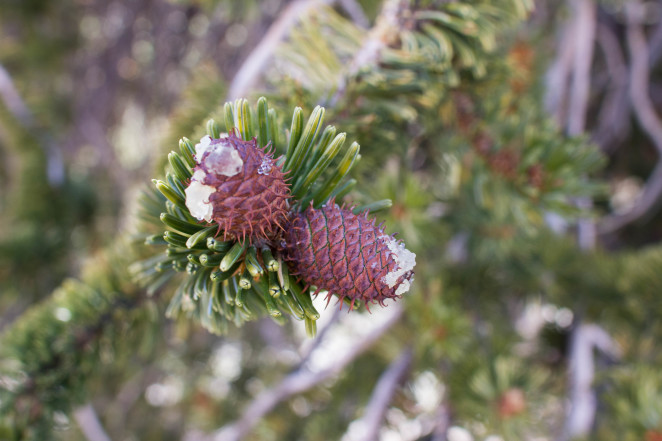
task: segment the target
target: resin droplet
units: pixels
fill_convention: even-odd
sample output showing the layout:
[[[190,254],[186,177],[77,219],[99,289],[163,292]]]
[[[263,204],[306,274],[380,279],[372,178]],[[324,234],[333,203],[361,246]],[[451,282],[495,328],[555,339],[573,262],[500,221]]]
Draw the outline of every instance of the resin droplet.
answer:
[[[273,164],[273,160],[267,156],[265,156],[262,161],[257,171],[258,174],[265,175],[269,174],[272,168]]]

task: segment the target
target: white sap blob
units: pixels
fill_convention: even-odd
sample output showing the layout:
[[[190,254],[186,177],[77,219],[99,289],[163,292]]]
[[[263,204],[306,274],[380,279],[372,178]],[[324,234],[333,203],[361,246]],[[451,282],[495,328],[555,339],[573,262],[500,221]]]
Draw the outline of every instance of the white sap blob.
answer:
[[[224,175],[229,177],[237,174],[243,169],[243,161],[234,147],[219,144],[215,144],[208,147],[209,153],[204,160],[204,164],[210,173]]]
[[[194,156],[197,163],[204,161],[204,167],[208,173],[215,175],[224,175],[229,177],[238,174],[243,168],[243,161],[234,147],[225,143],[212,144],[212,138],[205,135],[195,147],[196,154]],[[212,186],[205,185],[204,182],[206,175],[204,170],[199,168],[193,175],[191,179],[191,183],[185,191],[186,197],[186,205],[192,215],[199,220],[212,221],[213,207],[208,198],[217,190]],[[220,138],[226,138],[228,134],[222,134]]]
[[[396,268],[381,279],[390,289],[398,285],[395,293],[397,295],[401,295],[409,291],[411,284],[411,280],[403,280],[398,284],[398,279],[413,269],[416,264],[415,259],[416,255],[405,248],[404,244],[397,242],[392,236],[379,236],[386,244],[391,252],[391,256],[396,263]]]
[[[196,155],[195,153],[194,158],[199,165],[202,161],[206,153],[210,152],[204,160],[205,167],[212,173],[228,176],[234,176],[242,170],[243,166],[243,161],[234,147],[223,143],[212,144],[212,139],[209,135],[205,135],[195,147]],[[227,138],[228,134],[221,134],[219,139]]]
[[[209,135],[205,135],[205,136],[201,138],[199,143],[195,145],[196,154],[193,156],[197,163],[200,163],[204,154],[209,148],[211,144],[211,138]]]
[[[203,179],[204,181],[205,173],[201,170],[197,170],[193,175],[191,179],[191,183],[185,191],[186,197],[186,205],[192,215],[199,220],[204,220],[208,222],[212,221],[213,208],[209,200],[210,195],[214,193],[215,191],[214,187],[202,184]]]
[[[265,175],[269,174],[272,168],[273,164],[273,160],[267,156],[265,156],[262,161],[261,164],[258,169],[257,173],[260,174]]]

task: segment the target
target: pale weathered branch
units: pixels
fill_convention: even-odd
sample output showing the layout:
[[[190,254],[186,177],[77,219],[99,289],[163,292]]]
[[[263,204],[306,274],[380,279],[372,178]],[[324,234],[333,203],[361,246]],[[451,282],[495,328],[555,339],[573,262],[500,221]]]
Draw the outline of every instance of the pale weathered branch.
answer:
[[[595,374],[594,355],[594,350],[597,349],[606,355],[615,358],[620,357],[620,351],[607,332],[597,325],[578,325],[572,332],[569,362],[570,380],[570,406],[563,433],[562,440],[567,440],[586,437],[592,428],[597,405],[593,384]]]
[[[577,136],[584,133],[586,124],[586,116],[591,86],[591,68],[596,28],[596,6],[593,0],[573,0],[572,4],[574,12],[573,31],[573,40],[574,48],[572,64],[572,81],[570,87],[569,105],[567,114],[566,131],[570,136]],[[594,248],[596,241],[596,230],[595,223],[589,219],[579,219],[577,229],[577,237],[580,248],[586,250]],[[584,209],[591,209],[592,201],[586,197],[577,201],[577,205]]]
[[[599,111],[598,120],[598,127],[594,130],[593,137],[604,152],[610,152],[627,137],[631,127],[630,120],[629,79],[629,70],[619,41],[613,29],[605,24],[599,24],[597,30],[597,42],[602,51],[607,67],[609,81],[608,90]]]
[[[379,432],[387,409],[391,402],[395,393],[396,389],[401,383],[405,376],[411,363],[413,354],[409,347],[401,352],[400,356],[390,364],[387,370],[382,373],[374,389],[370,399],[365,409],[363,417],[355,423],[352,424],[352,440],[374,441],[378,439]]]
[[[596,27],[596,4],[591,0],[574,0],[574,39],[573,74],[571,83],[567,124],[567,133],[571,136],[576,136],[584,133],[590,88],[590,71],[593,58],[593,51]]]
[[[74,418],[83,434],[88,441],[112,441],[105,431],[94,409],[90,403],[86,405],[81,407],[74,411]]]
[[[658,163],[651,174],[641,195],[630,210],[625,213],[606,217],[599,226],[600,233],[607,234],[615,231],[631,223],[651,215],[658,207],[662,193],[662,122],[656,112],[649,95],[649,48],[641,25],[643,10],[642,4],[638,1],[634,0],[627,4],[626,11],[628,19],[626,37],[631,60],[629,87],[631,106],[639,124],[650,138],[658,152]]]
[[[357,0],[339,0],[340,5],[343,9],[349,16],[355,24],[365,29],[369,27],[369,21],[365,13],[360,5]]]
[[[568,22],[560,36],[556,51],[557,55],[547,72],[546,79],[545,107],[547,111],[560,126],[565,119],[566,109],[566,101],[574,51],[574,27]]]
[[[16,89],[9,73],[1,64],[0,67],[0,97],[4,103],[7,109],[21,126],[25,130],[33,134],[46,155],[47,163],[47,174],[50,185],[58,186],[62,184],[64,180],[64,166],[61,153],[57,145],[40,135],[34,116],[25,103]]]
[[[367,335],[346,353],[339,356],[332,365],[322,370],[315,372],[310,371],[307,367],[303,366],[290,374],[274,387],[264,391],[257,395],[244,411],[241,418],[235,422],[225,426],[212,435],[210,440],[217,441],[238,441],[245,438],[264,416],[270,412],[279,403],[293,396],[301,393],[337,375],[359,356],[367,350],[402,317],[403,310],[399,304],[391,305],[392,315],[378,328]]]

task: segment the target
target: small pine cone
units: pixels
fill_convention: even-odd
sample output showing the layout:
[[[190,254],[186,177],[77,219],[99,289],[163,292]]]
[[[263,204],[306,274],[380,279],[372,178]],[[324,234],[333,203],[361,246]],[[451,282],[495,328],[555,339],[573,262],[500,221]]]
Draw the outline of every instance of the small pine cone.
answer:
[[[208,136],[204,137],[196,147],[195,159],[197,163],[190,184],[186,190],[186,204],[193,216],[200,220],[219,223],[219,230],[223,231],[224,240],[228,238],[253,241],[257,239],[272,239],[286,222],[289,204],[290,191],[281,166],[276,165],[272,155],[265,149],[258,148],[256,140],[244,141],[232,134],[218,139],[213,139]]]
[[[328,290],[328,300],[334,294],[338,295],[341,299],[347,297],[353,302],[358,299],[367,303],[376,302],[382,305],[386,298],[397,298],[409,290],[413,277],[413,268],[415,264],[415,256],[393,237],[385,234],[381,226],[375,226],[375,220],[367,219],[367,212],[363,215],[356,215],[332,201],[320,209],[309,208],[293,217],[284,237],[284,253],[293,274],[298,275],[306,284],[316,286],[318,290]]]

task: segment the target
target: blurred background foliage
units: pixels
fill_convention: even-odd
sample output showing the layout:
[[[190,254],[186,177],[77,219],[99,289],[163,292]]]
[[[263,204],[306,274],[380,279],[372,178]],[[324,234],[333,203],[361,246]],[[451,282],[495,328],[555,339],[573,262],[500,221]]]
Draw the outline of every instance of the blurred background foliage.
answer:
[[[661,105],[662,9],[657,2],[573,0],[562,2],[543,0],[384,1],[66,0],[58,2],[5,0],[0,7],[0,439],[135,440],[287,439],[318,440],[662,440],[661,337],[662,293],[659,197],[662,192],[662,124],[658,116]],[[166,288],[149,298],[132,280],[127,267],[147,252],[136,238],[138,196],[152,176],[162,174],[167,154],[182,136],[198,140],[209,117],[222,121],[224,101],[264,95],[284,119],[299,105],[307,115],[317,104],[327,107],[326,121],[361,144],[361,160],[353,174],[358,183],[347,198],[355,203],[390,198],[394,207],[378,216],[418,255],[413,292],[384,310],[341,312],[324,309],[318,338],[308,340],[300,322],[262,320],[218,338],[185,320],[166,320],[163,312],[172,293]]]

